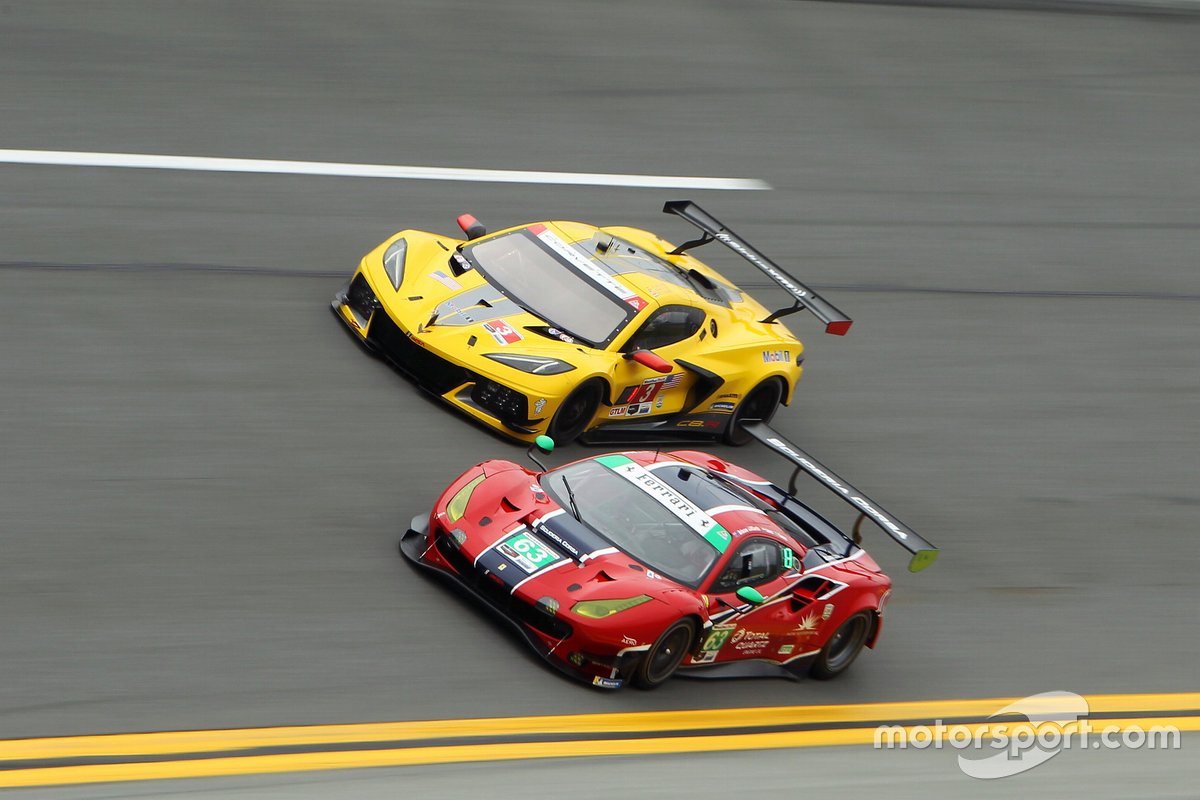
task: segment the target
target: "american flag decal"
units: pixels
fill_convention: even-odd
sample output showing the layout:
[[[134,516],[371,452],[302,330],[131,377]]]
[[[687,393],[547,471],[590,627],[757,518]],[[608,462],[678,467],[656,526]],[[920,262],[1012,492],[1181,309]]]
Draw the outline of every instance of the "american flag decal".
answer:
[[[663,388],[666,389],[673,388],[679,385],[682,381],[683,377],[683,373],[676,373],[669,376],[663,384]]]

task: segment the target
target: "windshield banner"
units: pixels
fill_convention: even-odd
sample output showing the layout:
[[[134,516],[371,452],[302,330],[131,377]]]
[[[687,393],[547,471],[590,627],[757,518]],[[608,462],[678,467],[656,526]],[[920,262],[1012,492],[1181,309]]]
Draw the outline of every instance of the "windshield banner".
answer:
[[[731,540],[731,535],[722,526],[685,498],[640,465],[625,456],[614,455],[600,457],[595,460],[629,481],[669,510],[686,525],[701,536],[720,552],[725,552]]]
[[[631,290],[612,278],[608,273],[598,267],[542,224],[528,227],[531,233],[578,269],[599,286],[639,311],[646,307],[647,302]]]

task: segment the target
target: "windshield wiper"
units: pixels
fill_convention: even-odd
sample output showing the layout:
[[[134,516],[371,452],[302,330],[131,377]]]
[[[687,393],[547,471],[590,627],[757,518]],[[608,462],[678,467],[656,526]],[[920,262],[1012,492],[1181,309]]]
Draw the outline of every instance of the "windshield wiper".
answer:
[[[565,475],[561,476],[563,484],[567,492],[569,501],[575,518],[579,521],[582,522],[581,516],[577,506],[575,496]]]

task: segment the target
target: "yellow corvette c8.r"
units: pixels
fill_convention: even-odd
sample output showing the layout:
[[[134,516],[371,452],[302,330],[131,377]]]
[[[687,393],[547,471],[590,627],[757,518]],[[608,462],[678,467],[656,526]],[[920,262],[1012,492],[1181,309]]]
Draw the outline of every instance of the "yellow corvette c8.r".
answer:
[[[738,423],[746,419],[770,420],[779,405],[789,403],[802,370],[803,345],[778,319],[795,311],[810,310],[832,334],[844,335],[852,321],[691,201],[675,201],[663,208],[697,226],[703,235],[677,247],[644,230],[560,221],[534,223],[489,233],[469,214],[459,218],[466,240],[415,230],[399,231],[366,255],[332,302],[334,312],[367,348],[383,356],[424,388],[485,425],[525,442],[545,433],[561,444],[577,439],[700,434],[738,444],[748,439]],[[718,240],[772,278],[793,299],[790,306],[770,312],[688,251]]]

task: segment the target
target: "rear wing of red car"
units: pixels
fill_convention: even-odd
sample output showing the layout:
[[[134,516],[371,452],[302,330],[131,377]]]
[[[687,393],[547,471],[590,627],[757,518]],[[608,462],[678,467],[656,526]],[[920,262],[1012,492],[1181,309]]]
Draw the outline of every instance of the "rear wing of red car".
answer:
[[[785,458],[797,467],[797,472],[803,471],[831,490],[874,522],[898,543],[912,554],[909,566],[910,572],[917,572],[933,564],[938,555],[939,550],[864,494],[761,421],[742,422],[743,429],[757,440]],[[788,492],[795,495],[795,474]]]
[[[668,201],[663,207],[663,212],[677,215],[699,228],[704,235],[700,238],[686,242],[671,251],[671,255],[678,255],[690,249],[715,241],[719,241],[759,269],[794,298],[794,305],[772,312],[763,322],[773,322],[780,317],[806,309],[812,312],[825,326],[826,333],[845,336],[852,324],[852,320],[829,302],[789,274],[693,201]]]

